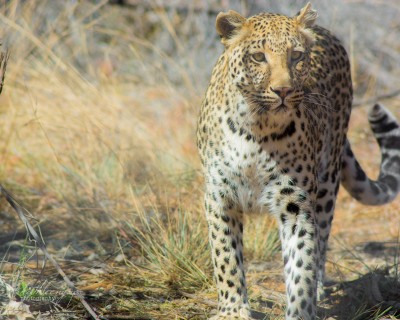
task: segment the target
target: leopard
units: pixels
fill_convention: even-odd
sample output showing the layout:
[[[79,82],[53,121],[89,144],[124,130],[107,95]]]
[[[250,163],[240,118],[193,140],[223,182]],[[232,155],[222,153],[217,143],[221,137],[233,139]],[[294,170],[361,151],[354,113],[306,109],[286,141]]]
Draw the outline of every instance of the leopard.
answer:
[[[216,63],[201,107],[197,125],[197,143],[204,179],[204,203],[213,270],[218,296],[217,314],[209,319],[253,319],[247,292],[243,252],[244,215],[251,213],[268,214],[276,219],[281,246],[286,296],[285,319],[317,319],[317,302],[324,293],[325,266],[327,247],[339,186],[343,186],[352,197],[364,204],[381,205],[391,202],[399,192],[400,180],[400,126],[395,116],[383,105],[376,103],[369,109],[368,120],[381,152],[380,173],[376,180],[369,178],[354,155],[347,134],[353,99],[353,91],[349,58],[341,41],[328,30],[315,24],[318,15],[309,2],[294,16],[265,12],[246,18],[236,11],[221,12],[217,15],[215,26],[224,48]]]

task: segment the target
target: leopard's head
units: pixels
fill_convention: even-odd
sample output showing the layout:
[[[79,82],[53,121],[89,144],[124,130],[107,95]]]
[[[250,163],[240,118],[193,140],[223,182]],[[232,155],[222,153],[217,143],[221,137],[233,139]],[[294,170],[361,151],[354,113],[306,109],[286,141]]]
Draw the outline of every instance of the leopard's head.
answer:
[[[307,90],[305,84],[309,75],[310,63],[310,51],[315,39],[311,28],[318,15],[308,3],[296,16],[292,17],[268,13],[263,13],[246,19],[234,11],[218,14],[216,22],[216,28],[225,47],[226,61],[230,79],[239,89],[250,105],[260,113],[267,112],[280,112],[295,108],[301,103]]]

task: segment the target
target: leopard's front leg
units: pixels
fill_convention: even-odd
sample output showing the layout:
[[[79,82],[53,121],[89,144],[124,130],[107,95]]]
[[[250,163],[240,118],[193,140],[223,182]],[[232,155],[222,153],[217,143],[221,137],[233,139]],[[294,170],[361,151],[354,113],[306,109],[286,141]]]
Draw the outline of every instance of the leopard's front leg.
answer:
[[[286,320],[302,319],[303,320],[312,320],[316,319],[317,286],[317,272],[319,255],[318,242],[318,227],[315,221],[315,217],[313,201],[307,192],[293,186],[287,185],[274,189],[274,194],[272,206],[272,210],[277,216],[279,223],[280,235],[282,246],[282,252],[284,263],[284,269],[286,288],[287,301]]]
[[[235,209],[232,203],[222,197],[218,191],[211,192],[207,191],[205,197],[205,204],[206,214],[209,230],[209,238],[212,254],[212,261],[214,269],[214,275],[218,292],[218,314],[211,319],[250,319],[250,310],[247,299],[246,283],[243,262],[243,244],[242,239],[243,229],[242,212]]]

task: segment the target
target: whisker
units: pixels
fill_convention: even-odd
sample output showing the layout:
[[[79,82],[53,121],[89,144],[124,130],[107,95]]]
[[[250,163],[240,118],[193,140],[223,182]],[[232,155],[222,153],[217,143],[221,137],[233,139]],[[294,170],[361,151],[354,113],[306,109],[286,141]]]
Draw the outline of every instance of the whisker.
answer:
[[[319,106],[331,111],[336,111],[336,108],[331,106],[330,104],[321,102],[321,100],[316,98],[317,97],[313,97],[306,95],[308,96],[305,96],[303,101],[306,103],[308,102],[309,103]],[[327,98],[323,95],[319,95],[321,96],[325,98]]]

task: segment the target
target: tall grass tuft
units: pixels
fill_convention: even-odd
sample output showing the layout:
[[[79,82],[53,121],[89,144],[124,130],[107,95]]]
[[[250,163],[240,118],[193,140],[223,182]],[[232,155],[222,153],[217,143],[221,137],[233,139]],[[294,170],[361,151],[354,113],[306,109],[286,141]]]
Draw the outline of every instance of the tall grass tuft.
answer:
[[[144,258],[145,271],[154,275],[153,281],[159,285],[161,280],[163,286],[169,289],[178,292],[182,290],[189,292],[193,292],[205,289],[210,286],[210,264],[207,234],[205,226],[203,221],[191,213],[185,212],[178,208],[176,212],[167,212],[165,215],[158,212],[139,212],[139,218],[140,223],[135,225],[127,223],[126,230],[132,239],[134,251],[137,256]],[[137,267],[138,263],[133,265]]]

